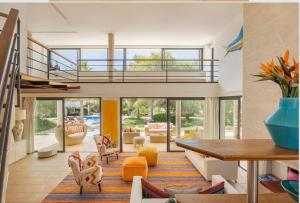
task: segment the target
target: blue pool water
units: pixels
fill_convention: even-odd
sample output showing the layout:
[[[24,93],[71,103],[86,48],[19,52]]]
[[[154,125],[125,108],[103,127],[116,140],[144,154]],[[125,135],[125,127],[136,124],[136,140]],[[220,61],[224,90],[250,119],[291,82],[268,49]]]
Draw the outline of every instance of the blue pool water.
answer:
[[[100,115],[92,115],[90,116],[84,116],[84,119],[87,120],[96,121],[100,121]]]

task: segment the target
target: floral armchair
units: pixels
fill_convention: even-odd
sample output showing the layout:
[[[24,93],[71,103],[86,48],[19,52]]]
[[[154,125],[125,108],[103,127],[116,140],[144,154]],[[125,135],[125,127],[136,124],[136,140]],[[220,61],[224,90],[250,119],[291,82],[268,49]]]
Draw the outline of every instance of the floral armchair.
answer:
[[[108,164],[108,158],[111,157],[116,156],[117,160],[120,152],[120,149],[116,147],[116,145],[111,139],[109,135],[102,135],[104,136],[95,135],[94,138],[101,161],[102,161],[103,157],[107,158],[106,159],[106,163]]]
[[[99,189],[100,193],[101,191],[101,184],[100,184],[102,179],[103,173],[102,167],[98,165],[98,163],[97,156],[93,155],[89,155],[84,161],[81,160],[79,152],[78,151],[71,154],[68,159],[68,164],[72,170],[76,182],[80,187],[80,195],[82,194],[83,186],[86,185],[90,184],[94,185],[98,185]]]

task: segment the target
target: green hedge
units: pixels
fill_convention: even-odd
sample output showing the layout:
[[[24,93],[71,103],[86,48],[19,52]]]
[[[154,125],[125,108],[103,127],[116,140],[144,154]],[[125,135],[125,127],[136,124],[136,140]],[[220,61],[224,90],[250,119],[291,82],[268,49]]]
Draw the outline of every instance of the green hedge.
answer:
[[[52,128],[56,127],[56,123],[53,121],[47,119],[43,119],[39,117],[36,117],[35,120],[35,129],[36,133],[37,133],[47,130],[52,129]]]
[[[167,122],[167,114],[165,113],[161,113],[153,115],[153,121],[156,122]],[[175,117],[176,116],[172,115],[170,117],[171,124],[172,122],[174,125],[175,121]]]

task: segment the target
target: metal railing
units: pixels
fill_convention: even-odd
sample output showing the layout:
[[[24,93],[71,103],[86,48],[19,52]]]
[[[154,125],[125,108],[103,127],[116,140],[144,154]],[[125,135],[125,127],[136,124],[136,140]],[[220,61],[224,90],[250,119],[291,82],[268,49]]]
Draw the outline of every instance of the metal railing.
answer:
[[[78,58],[75,62],[65,57],[54,50],[31,38],[28,38],[29,42],[28,44],[27,67],[27,74],[58,81],[63,82],[101,83],[186,83],[213,83],[218,81],[219,66],[217,59],[177,59],[173,58],[157,59],[141,59],[137,58],[131,59],[124,58],[120,59],[84,59]]]
[[[0,148],[0,161],[1,165],[0,170],[0,203],[3,199],[3,192],[5,177],[7,150],[8,152],[8,143],[10,132],[10,125],[12,109],[14,104],[14,90],[17,86],[17,106],[21,105],[20,104],[20,21],[18,18],[18,10],[14,9],[11,9],[8,15],[0,12],[0,16],[6,18],[5,24],[1,30],[0,37],[0,96],[0,112],[3,116],[1,121],[2,125],[1,125]]]

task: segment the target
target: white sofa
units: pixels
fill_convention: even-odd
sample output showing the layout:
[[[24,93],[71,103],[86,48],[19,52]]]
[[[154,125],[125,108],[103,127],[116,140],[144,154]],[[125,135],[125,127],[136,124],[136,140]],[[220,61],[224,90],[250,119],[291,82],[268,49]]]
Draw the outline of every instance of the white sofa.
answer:
[[[142,193],[141,176],[134,176],[132,184],[132,186],[130,198],[130,203],[164,203],[168,200],[167,198],[155,199],[157,198],[143,199]],[[239,192],[229,183],[221,176],[219,175],[213,175],[212,178],[212,185],[215,185],[219,183],[224,181],[225,182],[224,186],[224,190],[225,194],[238,194]]]
[[[238,166],[238,161],[225,161],[219,160],[215,158],[202,156],[201,154],[186,149],[185,153],[186,157],[190,160],[197,170],[203,175],[206,180],[212,180],[212,176],[215,175],[220,175],[226,179],[227,180],[232,180],[236,181],[237,180]]]

